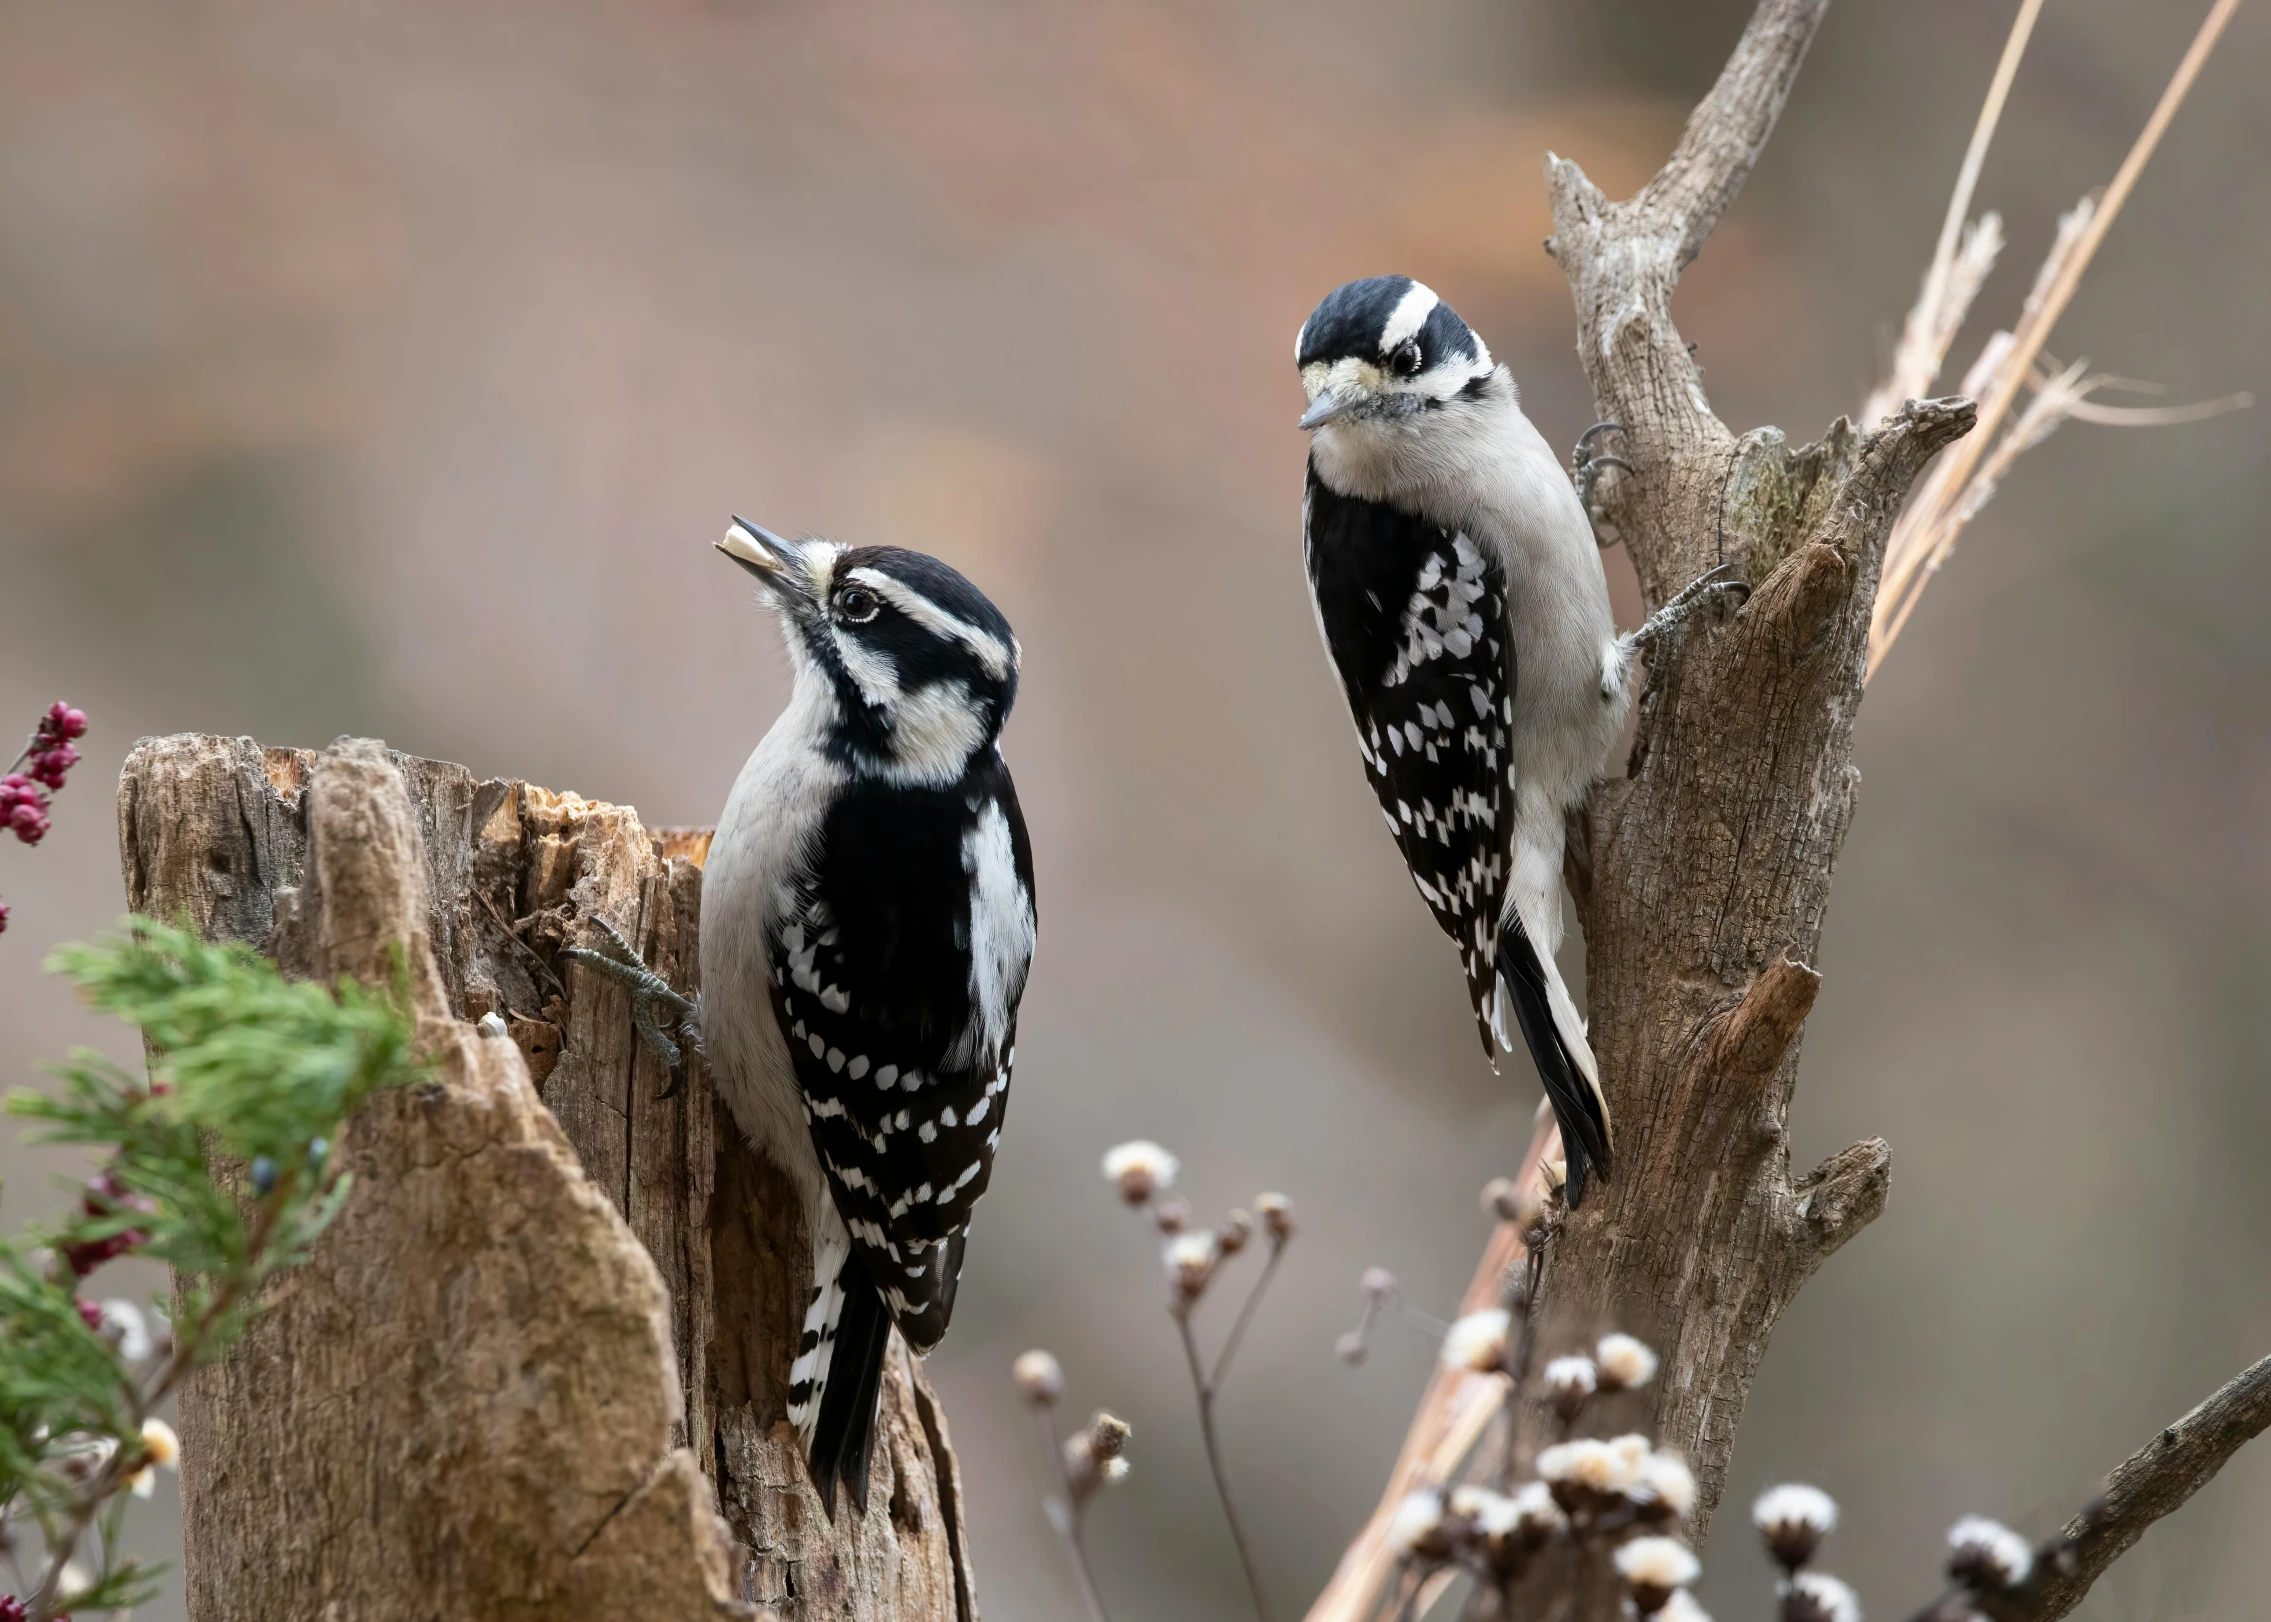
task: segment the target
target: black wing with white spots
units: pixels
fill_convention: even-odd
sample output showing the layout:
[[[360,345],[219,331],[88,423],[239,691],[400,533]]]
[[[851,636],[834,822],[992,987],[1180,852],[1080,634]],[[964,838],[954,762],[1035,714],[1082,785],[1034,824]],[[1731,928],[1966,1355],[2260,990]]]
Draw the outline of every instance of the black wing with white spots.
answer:
[[[771,923],[774,1009],[794,1060],[813,1140],[855,1251],[908,1341],[919,1353],[938,1343],[950,1320],[965,1227],[987,1184],[1006,1109],[1017,1017],[1034,938],[1030,847],[1007,769],[990,749],[959,784],[945,789],[851,785],[826,813],[808,876]]]
[[[1415,884],[1461,956],[1484,1047],[1495,1063],[1497,1049],[1488,1016],[1497,970],[1497,931],[1505,888],[1512,815],[1508,739],[1517,672],[1506,628],[1505,583],[1501,566],[1468,538],[1386,505],[1340,495],[1311,470],[1305,505],[1305,561],[1321,631],[1349,702],[1366,771]]]

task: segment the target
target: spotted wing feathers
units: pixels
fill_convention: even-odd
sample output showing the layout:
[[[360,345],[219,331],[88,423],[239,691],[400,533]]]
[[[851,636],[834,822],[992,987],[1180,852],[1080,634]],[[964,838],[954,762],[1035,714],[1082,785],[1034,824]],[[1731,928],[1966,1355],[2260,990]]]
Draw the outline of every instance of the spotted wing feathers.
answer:
[[[1321,631],[1348,699],[1366,772],[1415,885],[1460,955],[1484,1048],[1496,1060],[1490,1016],[1497,973],[1497,935],[1506,887],[1511,818],[1509,736],[1516,671],[1506,631],[1505,583],[1500,565],[1470,540],[1390,507],[1339,495],[1311,474],[1304,550]]]

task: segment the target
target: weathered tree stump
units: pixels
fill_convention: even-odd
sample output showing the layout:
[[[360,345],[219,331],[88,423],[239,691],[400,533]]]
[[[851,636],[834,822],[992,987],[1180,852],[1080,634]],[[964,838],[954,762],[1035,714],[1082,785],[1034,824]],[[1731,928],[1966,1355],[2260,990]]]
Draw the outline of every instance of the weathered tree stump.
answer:
[[[964,1622],[976,1617],[954,1457],[937,1400],[903,1346],[887,1367],[869,1512],[831,1524],[805,1477],[784,1403],[810,1248],[784,1179],[746,1145],[695,1056],[679,1093],[635,1035],[624,991],[558,954],[604,916],[682,988],[696,985],[702,831],[647,831],[633,811],[344,740],[317,754],[210,736],[143,740],[127,760],[118,806],[128,905],[262,950],[294,974],[382,979],[397,943],[406,946],[431,1081],[370,1104],[340,1145],[357,1184],[341,1218],[227,1358],[193,1377],[181,1397],[186,1577],[193,1619],[723,1617]],[[477,1034],[487,1013],[504,1019],[510,1039]]]

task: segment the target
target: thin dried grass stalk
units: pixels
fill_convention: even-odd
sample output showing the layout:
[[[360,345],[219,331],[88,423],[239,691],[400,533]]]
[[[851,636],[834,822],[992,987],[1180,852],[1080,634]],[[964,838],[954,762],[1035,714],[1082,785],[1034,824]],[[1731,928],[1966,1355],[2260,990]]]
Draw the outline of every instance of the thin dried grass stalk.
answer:
[[[1907,399],[1925,397],[1944,364],[1948,349],[2003,242],[2000,218],[1991,211],[1967,229],[1965,223],[1980,170],[2043,0],[2024,0],[2004,48],[1963,160],[1936,248],[1917,301],[1909,314],[1888,376],[1865,402],[1860,422],[1871,427],[1896,414]]]
[[[2012,333],[1996,335],[1965,383],[1980,405],[1977,429],[1951,447],[1911,497],[1889,539],[1872,621],[1867,672],[1873,676],[1903,628],[1930,579],[1951,555],[1963,528],[1986,503],[2018,455],[2040,441],[2069,416],[2136,426],[2151,421],[2191,420],[2233,407],[2233,399],[2142,413],[2088,404],[2088,393],[2114,380],[2088,378],[2077,365],[2042,384],[2036,377],[2036,362],[2102,241],[2230,19],[2239,0],[2216,0],[2102,198],[2086,198],[2066,215]],[[1961,219],[1991,129],[2039,3],[2028,0],[2014,29],[1958,185],[1951,219]],[[1908,328],[1916,333],[1933,334],[1945,318],[1952,279],[1937,256]],[[1998,434],[2026,388],[2036,392],[2010,431]],[[1944,226],[1941,250],[1948,253],[1952,232]],[[1912,366],[1925,364],[1921,338]]]

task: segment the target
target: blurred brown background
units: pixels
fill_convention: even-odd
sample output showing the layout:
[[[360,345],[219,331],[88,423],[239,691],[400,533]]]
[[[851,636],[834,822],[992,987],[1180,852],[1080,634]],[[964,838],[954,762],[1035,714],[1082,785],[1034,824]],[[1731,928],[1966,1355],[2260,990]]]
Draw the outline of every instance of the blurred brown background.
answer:
[[[1076,1407],[1107,1404],[1134,1423],[1134,1474],[1093,1517],[1101,1578],[1121,1621],[1242,1615],[1241,1589],[1204,1477],[1150,1238],[1106,1199],[1099,1151],[1138,1133],[1178,1149],[1203,1210],[1284,1187],[1305,1221],[1284,1281],[1224,1399],[1230,1451],[1283,1612],[1297,1614],[1374,1496],[1432,1352],[1400,1330],[1358,1371],[1331,1358],[1366,1263],[1391,1266],[1422,1305],[1448,1307],[1483,1236],[1474,1191],[1519,1152],[1536,1094],[1479,1063],[1454,964],[1380,833],[1302,592],[1293,331],[1338,280],[1396,268],[1428,279],[1488,337],[1557,443],[1590,420],[1537,174],[1550,145],[1621,194],[1647,175],[1738,33],[1747,0],[890,4],[13,3],[0,14],[0,720],[67,695],[96,727],[45,846],[0,848],[0,1047],[10,1080],[97,1029],[34,972],[48,943],[101,929],[120,909],[109,786],[134,736],[195,728],[312,745],[346,732],[635,805],[654,823],[708,821],[785,690],[776,634],[708,546],[729,513],[944,555],[1005,606],[1028,657],[1009,749],[1034,830],[1044,922],[1011,1130],[949,1341],[932,1361],[965,1460],[985,1612],[1010,1622],[1070,1617],[1076,1601],[1037,1508],[1044,1470],[1005,1370],[1032,1343],[1064,1357]],[[2271,1344],[2266,811],[2271,811],[2266,415],[2142,435],[2074,426],[2026,462],[1932,592],[1867,703],[1863,810],[1839,879],[1795,1124],[1801,1161],[1879,1131],[1896,1146],[1892,1210],[1808,1289],[1766,1359],[1704,1599],[1726,1619],[1764,1615],[1767,1584],[1738,1507],[1771,1477],[1815,1479],[1847,1506],[1832,1563],[1885,1619],[1928,1597],[1942,1527],[1973,1508],[2042,1532],[2148,1433]],[[1762,167],[1680,294],[1720,415],[1809,437],[1860,399],[1913,292],[2012,5],[1839,0]],[[2193,397],[2271,382],[2263,267],[2271,253],[2271,8],[2243,11],[2052,346]],[[2059,209],[2113,172],[2205,1],[2059,0],[2049,8],[1982,187],[2015,241],[1982,309],[2013,311]],[[2258,1449],[2144,1546],[2091,1603],[2104,1619],[2265,1615],[2271,1449]],[[11,1150],[10,1223],[45,1205],[48,1166]],[[165,1503],[136,1512],[149,1543],[171,1542]]]

